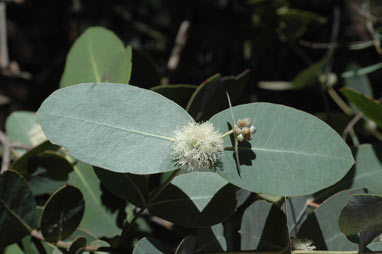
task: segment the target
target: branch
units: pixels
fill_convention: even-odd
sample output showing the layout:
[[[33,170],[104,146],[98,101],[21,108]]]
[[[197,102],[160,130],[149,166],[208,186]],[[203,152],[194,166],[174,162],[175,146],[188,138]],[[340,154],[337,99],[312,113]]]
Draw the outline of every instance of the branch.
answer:
[[[1,143],[3,147],[3,151],[2,162],[0,173],[1,174],[8,170],[10,164],[11,156],[11,149],[20,149],[29,150],[32,148],[31,147],[24,144],[18,143],[13,142],[8,139],[4,132],[0,131],[0,143]]]

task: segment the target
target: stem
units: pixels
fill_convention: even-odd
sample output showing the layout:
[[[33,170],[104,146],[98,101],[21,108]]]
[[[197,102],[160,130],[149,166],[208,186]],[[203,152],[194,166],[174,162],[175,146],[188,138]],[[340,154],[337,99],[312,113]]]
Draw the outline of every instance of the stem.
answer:
[[[331,97],[334,101],[341,109],[344,113],[348,115],[352,115],[353,113],[353,111],[341,98],[332,87],[329,87],[328,90],[328,92]]]
[[[233,133],[233,129],[230,130],[222,135],[221,137],[223,138]]]

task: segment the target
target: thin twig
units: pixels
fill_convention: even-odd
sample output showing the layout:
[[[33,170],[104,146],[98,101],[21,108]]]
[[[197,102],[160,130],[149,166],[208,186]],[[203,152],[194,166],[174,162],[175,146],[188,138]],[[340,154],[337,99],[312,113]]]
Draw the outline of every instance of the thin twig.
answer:
[[[379,18],[373,15],[369,12],[364,10],[360,7],[354,2],[352,4],[352,8],[361,16],[365,18],[374,22],[380,21],[382,19],[380,18]]]
[[[89,251],[106,252],[110,252],[111,248],[109,247],[101,247],[89,245],[88,245],[84,247],[83,251]],[[55,246],[66,249],[69,249],[72,243],[73,242],[60,241],[62,240],[58,241],[53,245]],[[41,232],[40,232],[35,229],[30,232],[31,236],[42,241],[46,241]]]
[[[0,68],[4,69],[8,67],[9,61],[8,51],[7,42],[7,35],[6,16],[6,3],[4,2],[0,2]]]
[[[364,113],[361,112],[357,113],[353,119],[348,123],[343,132],[342,137],[345,140],[351,129],[353,129],[353,128],[358,122],[358,121],[362,119],[363,115],[363,114]]]
[[[0,173],[1,174],[8,170],[9,166],[10,166],[11,156],[11,150],[14,149],[20,149],[29,150],[32,148],[24,144],[12,142],[10,141],[4,132],[0,131],[0,143],[1,143],[3,147],[3,151],[2,162]]]

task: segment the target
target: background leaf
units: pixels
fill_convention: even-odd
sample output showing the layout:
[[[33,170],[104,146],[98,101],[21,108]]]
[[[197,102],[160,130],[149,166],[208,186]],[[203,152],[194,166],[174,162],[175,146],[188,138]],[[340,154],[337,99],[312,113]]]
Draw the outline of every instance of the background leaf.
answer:
[[[145,207],[148,196],[149,190],[149,184],[147,176],[143,175],[137,175],[125,173],[118,173],[95,167],[95,173],[102,183],[104,185],[112,192],[116,195],[125,200],[141,208]]]
[[[374,121],[380,127],[382,127],[382,104],[371,98],[367,97],[352,89],[347,87],[343,87],[341,91],[349,101],[353,103],[355,106],[357,108],[369,119]]]
[[[25,236],[34,228],[37,226],[38,220],[36,213],[36,203],[30,190],[26,182],[20,175],[13,171],[5,171],[0,177],[0,246],[3,247],[21,240]]]
[[[86,30],[74,43],[68,54],[63,75],[60,82],[60,87],[65,87],[80,83],[89,82],[99,83],[106,79],[118,83],[128,83],[131,71],[131,47],[126,49],[121,41],[113,32],[101,27],[91,27]]]
[[[202,228],[198,230],[195,236],[196,238],[196,243],[195,252],[200,252],[225,251],[227,250],[227,244],[226,240],[224,236],[224,228],[222,224],[221,223],[208,228]]]
[[[187,104],[189,101],[193,93],[194,93],[198,86],[185,84],[178,84],[174,85],[162,85],[156,86],[151,88],[151,90],[156,92],[175,102],[181,106],[181,107],[186,108]]]
[[[292,82],[292,86],[296,89],[301,89],[311,85],[317,80],[319,74],[320,74],[326,63],[325,59],[318,62],[313,64],[299,73],[293,80]]]
[[[194,252],[196,241],[195,237],[191,235],[188,235],[183,239],[177,248],[175,252],[175,254],[193,254]]]
[[[70,185],[66,185],[53,194],[45,204],[41,219],[41,231],[46,241],[55,243],[60,240],[64,240],[65,239],[72,234],[79,225],[83,215],[85,206],[83,197],[79,189],[75,187]]]
[[[228,105],[226,91],[229,93],[232,103],[235,104],[241,96],[245,86],[249,78],[249,70],[246,70],[237,76],[232,76],[222,77],[219,73],[209,78],[200,85],[196,90],[192,96],[186,108],[190,115],[194,117],[196,121],[206,120],[216,113],[224,109],[228,108]]]
[[[162,192],[149,209],[150,213],[157,216],[186,227],[204,227],[213,225],[223,221],[229,217],[234,211],[236,207],[236,201],[234,188],[216,174],[209,172],[193,172],[180,175],[174,178],[170,185]]]
[[[352,193],[364,193],[364,191],[360,189],[356,189],[354,190],[350,190],[339,192],[326,200],[315,210],[313,214],[310,214],[307,220],[303,224],[298,234],[298,238],[312,240],[317,249],[327,249],[333,251],[344,251],[357,250],[358,246],[350,242],[340,230],[338,226],[338,219],[343,208]]]
[[[378,236],[382,230],[382,196],[367,194],[353,194],[346,205],[343,209],[340,215],[338,224],[340,229],[346,236],[350,237],[356,235],[361,235],[364,233],[372,234],[376,231]],[[367,242],[362,241],[362,244],[368,244],[372,239],[372,238]]]
[[[275,206],[265,201],[256,201],[246,209],[243,215],[240,229],[241,239],[241,250],[280,250],[287,246],[288,246],[289,240],[288,232],[286,226],[286,218],[283,212]]]
[[[224,151],[221,157],[222,168],[218,168],[216,172],[229,182],[240,187],[251,191],[280,196],[297,196],[310,194],[329,186],[340,180],[347,173],[354,161],[350,149],[338,134],[322,121],[309,114],[289,107],[266,103],[254,103],[232,107],[234,114],[237,119],[248,117],[252,119],[257,130],[250,142],[239,143],[239,151],[241,176],[238,176],[234,153],[232,149]],[[211,121],[220,132],[224,133],[231,129],[231,116],[229,109],[212,116]],[[232,140],[227,136],[224,140],[224,147],[232,147]]]
[[[284,202],[281,208],[281,209],[284,213],[288,215],[288,231],[290,235],[290,236],[294,238],[297,234],[302,224],[306,219],[307,218],[307,214],[306,210],[307,206],[308,196],[301,196],[299,197],[295,197],[289,198],[288,197],[287,202]],[[286,206],[287,208],[287,213],[286,210]]]
[[[118,84],[82,84],[56,91],[45,100],[38,112],[42,127],[50,140],[54,143],[64,146],[72,156],[96,166],[117,172],[126,172],[138,174],[150,174],[174,170],[175,166],[172,161],[171,152],[173,132],[179,127],[194,120],[180,106],[158,94],[151,91],[135,87]]]
[[[136,245],[136,246],[133,251],[133,254],[151,254],[155,253],[160,254],[169,254],[170,252],[165,245],[158,240],[154,238],[150,237],[143,237]]]

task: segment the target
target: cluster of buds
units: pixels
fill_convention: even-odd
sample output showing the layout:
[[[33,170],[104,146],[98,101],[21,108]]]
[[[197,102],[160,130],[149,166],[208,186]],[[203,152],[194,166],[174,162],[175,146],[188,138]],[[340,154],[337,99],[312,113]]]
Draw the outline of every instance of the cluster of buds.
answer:
[[[239,119],[237,125],[235,124],[233,128],[233,132],[237,140],[241,142],[244,141],[252,140],[252,133],[253,135],[256,131],[256,128],[252,123],[250,118]]]

